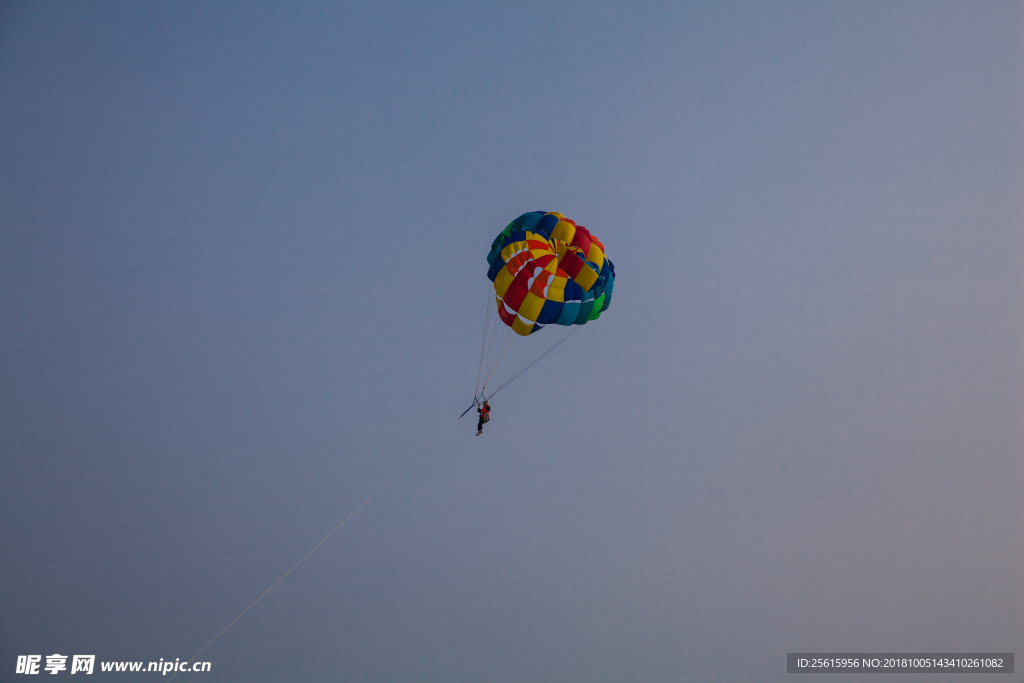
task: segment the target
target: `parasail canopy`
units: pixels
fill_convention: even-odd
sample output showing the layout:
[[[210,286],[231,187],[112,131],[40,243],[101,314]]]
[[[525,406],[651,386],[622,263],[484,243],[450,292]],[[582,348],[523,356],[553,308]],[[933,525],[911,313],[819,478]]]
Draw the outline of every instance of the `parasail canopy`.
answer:
[[[494,396],[563,343],[587,322],[595,319],[610,306],[615,274],[614,266],[605,254],[605,246],[584,227],[556,212],[535,211],[522,215],[510,223],[494,240],[487,258],[489,264],[488,277],[494,285],[488,287],[488,302],[474,404]],[[534,334],[551,325],[559,326],[553,332]]]
[[[518,335],[527,336],[551,324],[567,326],[584,324],[599,317],[609,306],[615,277],[614,264],[605,256],[605,246],[586,228],[556,212],[534,212],[525,213],[510,223],[494,240],[487,258],[489,264],[488,277],[493,283],[498,317]]]

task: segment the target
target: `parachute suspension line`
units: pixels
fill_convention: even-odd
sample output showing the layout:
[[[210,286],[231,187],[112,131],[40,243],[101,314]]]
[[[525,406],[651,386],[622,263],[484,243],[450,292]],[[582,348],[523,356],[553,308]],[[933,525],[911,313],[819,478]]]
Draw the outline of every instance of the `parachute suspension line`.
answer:
[[[478,388],[478,392],[482,393],[484,388],[496,369],[501,350],[506,342],[511,331],[507,326],[503,324],[496,312],[491,319],[490,329],[485,335],[485,344],[487,348],[485,360],[483,366],[483,386]],[[488,308],[488,317],[492,312],[491,307],[493,303]],[[488,294],[490,298],[492,289],[488,286]]]
[[[524,338],[503,322],[493,307],[495,303],[489,303],[486,312],[477,384],[474,393],[474,402],[471,407],[491,398],[545,357],[579,329],[578,325],[562,326],[556,331],[552,329],[540,330]],[[489,285],[487,289],[489,302],[493,291]],[[492,385],[496,388],[488,391]]]
[[[545,348],[521,368],[511,373],[508,377],[498,384],[497,388],[493,390],[487,398],[492,398],[517,379],[559,346],[580,328],[574,326],[571,330],[562,335]]]
[[[532,356],[532,352],[537,345],[538,340],[544,333],[537,333],[525,339],[514,355],[497,383],[498,385],[502,382],[518,368],[521,366],[523,358],[528,358]]]
[[[532,334],[525,339],[509,363],[509,368],[516,368],[525,355],[527,355],[527,350],[532,350],[537,344],[539,339],[543,336],[543,333]]]
[[[559,327],[557,332],[553,330],[539,332],[529,336],[527,341],[513,360],[497,384],[501,384],[525,366],[531,364],[533,360],[544,353],[546,349],[555,344],[563,337],[568,335],[576,326]]]
[[[526,338],[516,354],[508,364],[506,369],[497,384],[499,384],[513,374],[534,356],[539,348],[550,342],[551,336],[555,334],[553,331],[546,332],[542,331],[533,334]]]
[[[432,440],[411,458],[394,474],[356,508],[339,524],[317,543],[310,550],[246,608],[195,654],[180,670],[184,670],[186,666],[190,664],[264,597],[270,592],[306,559],[312,554],[351,519],[378,494],[383,490],[447,432],[462,417],[461,415],[451,422]],[[168,681],[174,678],[178,672],[174,673]]]
[[[487,385],[501,366],[503,359],[517,336],[512,329],[503,323],[499,316],[495,315],[492,331],[497,328],[492,334],[490,342],[491,350],[486,366],[486,375],[480,390],[481,396],[485,391]]]
[[[503,360],[508,351],[511,347],[517,335],[512,329],[506,326],[507,332],[505,332],[500,343],[500,350],[484,383],[482,391],[485,391],[487,385],[493,377],[496,372],[501,366]]]
[[[488,348],[484,368],[484,375],[481,383],[486,386],[487,378],[492,369],[497,350],[497,340],[504,332],[498,324],[501,321],[497,319],[493,323],[487,343]]]
[[[492,315],[491,315],[493,307],[490,301],[490,294],[488,290],[485,312],[485,326],[481,346],[480,361],[478,369],[478,374],[476,386],[474,393],[474,398],[479,394],[480,386],[480,381],[484,365],[484,354],[487,344],[491,323]]]
[[[551,344],[536,357],[521,369],[507,379],[501,382],[498,386],[487,398],[492,398],[499,393],[516,379],[553,351],[581,328],[581,326],[571,326],[568,332],[563,335]]]
[[[486,311],[484,338],[482,342],[481,357],[473,406],[493,397],[554,350],[579,329],[580,325],[560,326],[547,324],[547,328],[559,327],[557,331],[553,329],[540,330],[523,338],[501,320],[492,301]],[[488,299],[492,296],[493,289],[488,285]]]

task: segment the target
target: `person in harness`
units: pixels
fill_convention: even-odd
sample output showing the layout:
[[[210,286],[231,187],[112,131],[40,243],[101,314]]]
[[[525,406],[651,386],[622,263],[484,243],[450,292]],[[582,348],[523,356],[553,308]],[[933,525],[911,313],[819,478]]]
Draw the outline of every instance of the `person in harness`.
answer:
[[[485,400],[478,408],[479,417],[477,434],[478,436],[482,434],[482,428],[485,423],[489,421],[490,408],[487,400]]]

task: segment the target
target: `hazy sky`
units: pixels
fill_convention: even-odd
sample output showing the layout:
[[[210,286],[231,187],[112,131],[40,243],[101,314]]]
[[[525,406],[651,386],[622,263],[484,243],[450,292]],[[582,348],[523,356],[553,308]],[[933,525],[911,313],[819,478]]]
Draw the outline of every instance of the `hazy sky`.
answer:
[[[213,669],[178,681],[784,681],[786,651],[1024,652],[1024,8],[1020,2],[646,3],[5,3],[0,9],[0,680],[10,680],[18,654],[95,654],[98,661],[189,658],[470,404],[478,363],[491,239],[523,211],[557,210],[587,226],[604,241],[618,273],[612,308],[501,394],[482,438],[466,417],[201,655]],[[973,680],[972,676],[902,676],[891,680]]]

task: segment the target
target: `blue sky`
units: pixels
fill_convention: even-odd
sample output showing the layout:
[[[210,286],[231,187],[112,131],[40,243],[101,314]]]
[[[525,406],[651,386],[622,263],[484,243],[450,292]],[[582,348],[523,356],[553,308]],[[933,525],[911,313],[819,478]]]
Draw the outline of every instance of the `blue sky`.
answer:
[[[53,3],[0,7],[0,593],[0,666],[9,672],[18,654],[93,653],[100,660],[188,659],[468,406],[477,372],[490,240],[523,211],[560,210],[602,239],[618,273],[612,307],[500,395],[483,438],[465,418],[205,652],[213,680],[570,681],[783,680],[786,651],[1024,651],[1024,465],[1024,267],[1023,15],[1020,3],[291,3]]]

